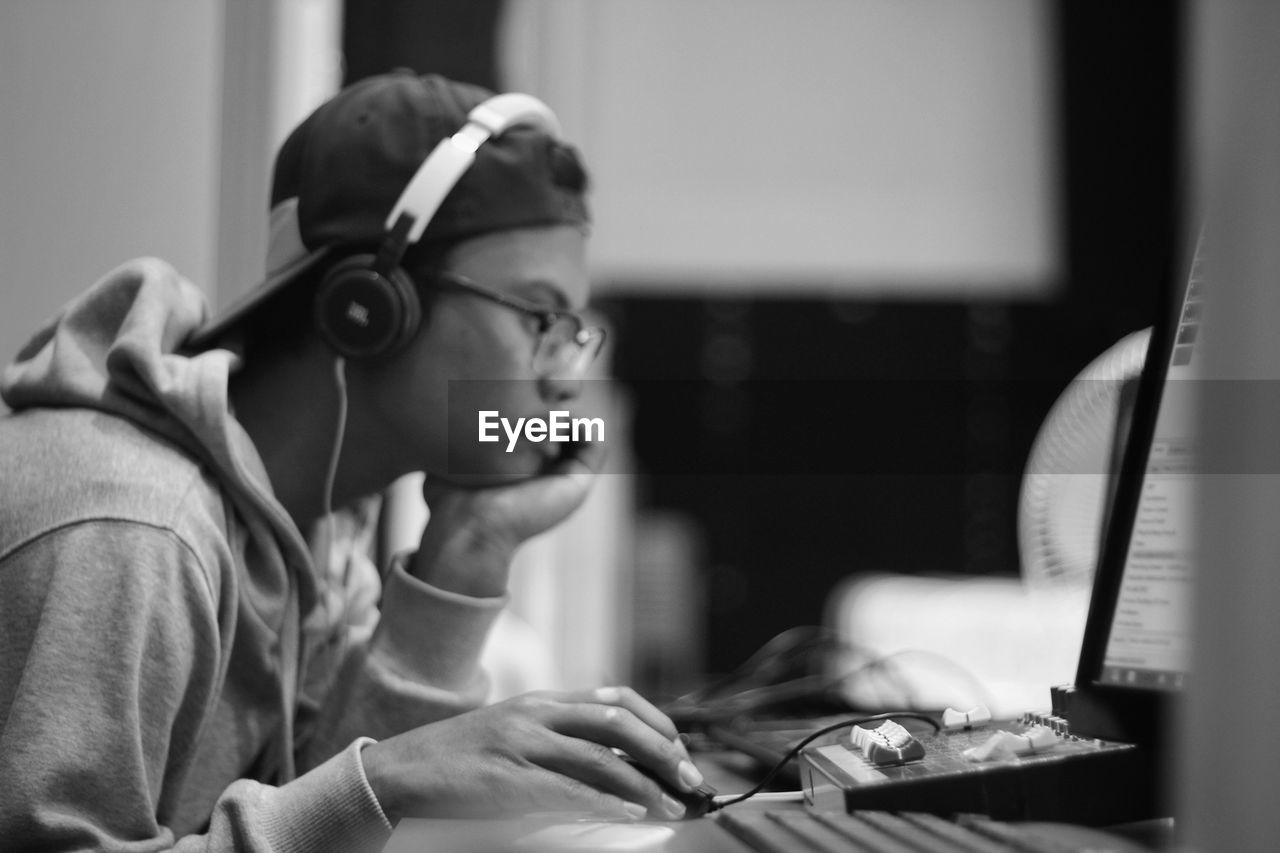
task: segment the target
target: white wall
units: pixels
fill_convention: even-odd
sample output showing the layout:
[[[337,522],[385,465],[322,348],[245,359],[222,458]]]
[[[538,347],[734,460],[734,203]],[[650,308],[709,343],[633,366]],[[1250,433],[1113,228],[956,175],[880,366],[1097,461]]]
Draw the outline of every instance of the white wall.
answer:
[[[58,0],[8,0],[0,5],[0,299],[0,359],[7,362],[39,322],[118,263],[143,254],[164,256],[194,281],[213,289],[218,166],[218,126],[221,94],[222,2],[153,0]]]
[[[225,3],[226,59],[223,75],[223,111],[217,257],[219,286],[216,303],[222,306],[252,287],[263,276],[267,239],[267,220],[272,166],[277,149],[294,126],[339,88],[342,75],[341,40],[342,0],[257,0],[251,3],[233,2]]]
[[[1034,298],[1051,290],[1061,279],[1057,220],[1057,178],[1050,3],[1027,0],[644,0],[521,0],[507,4],[503,42],[506,86],[544,96],[559,112],[569,136],[581,144],[593,169],[595,222],[592,252],[594,275],[602,288],[743,290],[892,292],[900,296],[975,294]]]
[[[0,4],[0,212],[0,361],[7,362],[39,324],[118,263],[142,255],[159,255],[207,291],[215,305],[224,303],[259,279],[263,265],[270,164],[276,147],[292,125],[338,86],[341,0],[275,0],[250,4],[211,0],[7,0]]]

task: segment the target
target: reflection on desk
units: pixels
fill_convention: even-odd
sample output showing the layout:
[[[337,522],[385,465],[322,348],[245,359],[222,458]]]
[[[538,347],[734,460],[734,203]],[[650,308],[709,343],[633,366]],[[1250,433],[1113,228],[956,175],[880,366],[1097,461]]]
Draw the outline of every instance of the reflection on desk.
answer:
[[[1144,853],[1159,849],[1172,849],[1167,843],[1148,846],[1115,833],[1067,824],[1042,822],[1005,823],[978,816],[964,816],[954,821],[923,813],[855,812],[820,812],[802,807],[755,806],[745,802],[712,817],[673,823],[604,823],[551,816],[501,821],[421,820],[402,822],[384,853],[432,853],[443,850],[452,853],[611,853],[786,853],[860,851],[875,853],[930,853],[943,850],[981,850],[999,853],[1026,851]]]
[[[665,853],[751,853],[751,848],[725,830],[711,817],[675,822],[642,822],[612,825],[625,828],[617,834],[616,847],[599,846],[600,834],[593,839],[584,833],[578,840],[589,845],[574,847],[572,834],[561,834],[559,847],[539,843],[535,833],[545,832],[549,827],[596,823],[580,815],[537,815],[517,819],[484,821],[432,819],[402,820],[383,853],[507,853],[537,853],[554,850],[575,851],[661,851]],[[708,783],[723,793],[732,794],[748,790],[754,782],[750,777],[741,774],[749,769],[734,762],[740,757],[724,756],[723,762],[714,755],[699,754],[696,760]],[[734,811],[801,810],[801,804],[759,803],[748,801],[731,807]]]

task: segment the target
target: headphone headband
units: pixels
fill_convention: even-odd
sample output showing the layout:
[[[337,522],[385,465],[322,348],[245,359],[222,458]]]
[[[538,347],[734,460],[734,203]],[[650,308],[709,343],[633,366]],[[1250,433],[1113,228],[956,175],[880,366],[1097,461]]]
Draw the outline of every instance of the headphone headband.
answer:
[[[479,104],[469,112],[466,124],[454,134],[440,141],[420,166],[395,203],[384,224],[388,232],[394,229],[401,216],[406,214],[414,220],[407,236],[407,246],[417,242],[450,191],[475,160],[476,152],[483,143],[492,137],[500,136],[513,126],[526,125],[538,128],[558,138],[560,134],[559,122],[549,107],[533,96],[520,93],[504,93],[492,97]]]

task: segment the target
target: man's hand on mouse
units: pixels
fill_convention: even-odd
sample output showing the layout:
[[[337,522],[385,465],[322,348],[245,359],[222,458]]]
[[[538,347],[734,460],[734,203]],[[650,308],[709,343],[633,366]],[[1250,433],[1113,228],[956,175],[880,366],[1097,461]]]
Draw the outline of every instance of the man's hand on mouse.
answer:
[[[559,524],[582,504],[603,461],[605,451],[603,443],[565,444],[565,451],[534,478],[497,486],[465,487],[428,475],[422,492],[430,511],[431,522],[426,526],[417,552],[409,561],[409,571],[420,579],[441,588],[474,596],[496,596],[505,593],[511,557],[519,544]]]
[[[614,750],[620,750],[644,765],[665,784],[678,791],[693,791],[702,781],[669,718],[628,687],[607,687],[584,693],[531,693],[422,727],[366,747],[362,757],[370,785],[388,817],[479,817],[541,812],[584,812],[617,819],[679,819],[685,807],[663,790],[663,786],[629,764]]]

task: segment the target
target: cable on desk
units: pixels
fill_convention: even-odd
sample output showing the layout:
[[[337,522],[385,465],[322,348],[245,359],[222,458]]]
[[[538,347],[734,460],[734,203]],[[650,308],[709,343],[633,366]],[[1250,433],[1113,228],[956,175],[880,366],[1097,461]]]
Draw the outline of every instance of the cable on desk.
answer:
[[[759,792],[753,795],[752,799],[758,802],[802,802],[804,798],[804,790],[795,791]],[[737,795],[716,795],[712,801],[719,804],[708,810],[712,811],[736,801]]]
[[[890,712],[844,720],[824,726],[809,734],[789,750],[783,758],[777,762],[755,786],[743,794],[731,796],[728,800],[717,797],[708,810],[709,813],[744,801],[760,793],[788,762],[797,756],[802,749],[820,737],[840,729],[893,718],[908,718],[922,720],[933,726],[936,731],[941,732],[941,724],[931,716],[916,712]]]

